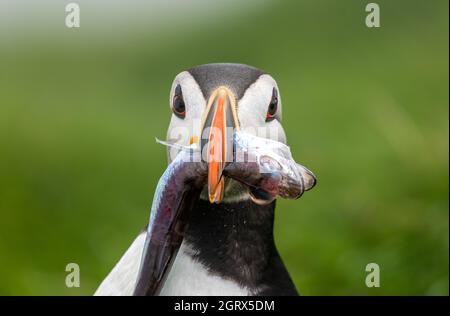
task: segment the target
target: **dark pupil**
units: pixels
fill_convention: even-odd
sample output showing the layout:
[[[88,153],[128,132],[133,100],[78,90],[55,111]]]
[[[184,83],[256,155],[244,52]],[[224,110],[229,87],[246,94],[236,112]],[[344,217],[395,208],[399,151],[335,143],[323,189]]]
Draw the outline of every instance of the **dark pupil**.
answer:
[[[182,95],[178,95],[180,96],[175,96],[174,105],[174,109],[179,113],[183,113],[185,110],[185,104]]]
[[[275,100],[271,102],[269,106],[269,113],[270,115],[274,115],[276,113],[277,107],[277,100]]]
[[[273,92],[271,101],[269,105],[268,111],[269,115],[273,115],[275,114],[277,110],[278,98],[278,94],[276,89],[274,88],[273,87]]]
[[[182,93],[181,86],[179,85],[178,84],[175,90],[175,94],[173,104],[173,108],[175,112],[178,112],[175,114],[184,114],[185,110],[185,105]]]

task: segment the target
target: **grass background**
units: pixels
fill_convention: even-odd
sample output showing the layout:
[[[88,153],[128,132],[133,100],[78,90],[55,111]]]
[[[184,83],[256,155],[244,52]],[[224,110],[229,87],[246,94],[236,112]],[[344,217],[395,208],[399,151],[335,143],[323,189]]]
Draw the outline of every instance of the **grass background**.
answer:
[[[448,173],[448,1],[377,1],[381,8],[381,29],[369,29],[364,25],[366,1],[352,0],[223,2],[219,5],[204,1],[183,2],[171,0],[161,12],[155,10],[157,3],[138,10],[134,1],[127,2],[128,16],[109,14],[110,7],[104,4],[99,14],[90,14],[89,2],[81,0],[81,29],[64,28],[64,1],[54,1],[37,11],[25,6],[13,12],[12,2],[2,1],[4,17],[0,42],[0,295],[91,295],[146,222],[155,186],[166,165],[165,148],[155,143],[154,137],[164,138],[171,113],[168,104],[168,94],[172,80],[177,73],[194,65],[212,62],[233,62],[246,63],[266,70],[277,80],[283,100],[284,125],[294,157],[314,171],[318,177],[318,186],[298,201],[279,201],[275,233],[280,252],[299,290],[305,295],[448,295],[449,234]],[[365,286],[365,265],[374,261],[381,266],[381,288],[370,289]],[[74,261],[81,266],[81,288],[65,288],[65,265]],[[17,23],[24,13],[31,17],[29,22]]]

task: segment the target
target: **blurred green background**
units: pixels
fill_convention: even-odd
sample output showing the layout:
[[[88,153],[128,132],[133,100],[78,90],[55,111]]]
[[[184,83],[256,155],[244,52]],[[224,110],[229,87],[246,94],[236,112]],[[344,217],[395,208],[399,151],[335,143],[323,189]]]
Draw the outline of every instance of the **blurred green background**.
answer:
[[[91,295],[147,221],[155,186],[166,165],[166,150],[154,141],[155,137],[164,138],[171,113],[168,104],[170,84],[177,73],[194,65],[212,62],[236,62],[249,64],[265,70],[277,80],[283,100],[284,125],[294,157],[314,171],[319,179],[317,187],[297,201],[279,201],[275,234],[280,252],[300,292],[305,295],[448,295],[449,238],[448,101],[448,1],[375,1],[381,6],[381,28],[371,30],[365,26],[365,6],[369,1],[352,0],[290,1],[126,1],[77,1],[81,8],[81,28],[69,29],[64,26],[66,1],[0,1],[0,295]],[[81,288],[65,287],[65,265],[74,261],[81,266]],[[371,262],[379,263],[381,270],[381,288],[365,287],[365,265]]]

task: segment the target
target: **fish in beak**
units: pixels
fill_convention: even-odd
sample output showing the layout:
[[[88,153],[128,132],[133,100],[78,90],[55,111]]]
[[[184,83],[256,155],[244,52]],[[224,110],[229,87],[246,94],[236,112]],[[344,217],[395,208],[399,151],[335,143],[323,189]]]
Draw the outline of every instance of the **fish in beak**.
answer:
[[[209,200],[212,203],[221,203],[224,193],[224,182],[223,171],[227,164],[233,160],[233,134],[235,130],[239,128],[239,122],[237,117],[236,104],[236,98],[233,92],[224,86],[222,86],[213,91],[208,101],[201,128],[202,134],[201,140],[202,160],[206,162],[208,166],[208,175],[207,184]]]
[[[295,199],[314,186],[315,180],[313,173],[295,162],[292,157],[288,146],[266,139],[242,132],[236,132],[233,137],[232,145],[224,148],[233,148],[237,152],[243,153],[251,159],[229,163],[223,168],[223,160],[218,161],[202,162],[200,158],[201,152],[198,147],[189,147],[180,152],[170,164],[158,182],[153,201],[152,208],[139,270],[133,295],[139,296],[146,295],[158,295],[161,291],[184,237],[188,224],[189,215],[194,208],[207,181],[215,181],[211,187],[213,191],[210,197],[218,204],[223,193],[220,183],[222,179],[221,173],[247,186],[265,200],[273,201],[276,197]],[[225,103],[223,94],[215,102],[222,107]],[[221,175],[211,178],[208,173],[211,169]],[[219,141],[216,145],[224,146]],[[214,113],[213,118],[218,115]]]

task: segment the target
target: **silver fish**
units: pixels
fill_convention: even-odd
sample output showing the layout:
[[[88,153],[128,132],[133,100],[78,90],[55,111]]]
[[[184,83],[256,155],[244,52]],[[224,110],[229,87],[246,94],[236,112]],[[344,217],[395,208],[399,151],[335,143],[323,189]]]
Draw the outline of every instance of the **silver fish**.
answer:
[[[189,214],[197,201],[207,181],[208,168],[206,162],[202,159],[200,150],[196,147],[185,147],[161,142],[166,145],[179,147],[180,152],[164,172],[158,183],[152,204],[150,220],[134,294],[132,295],[158,295],[166,278],[182,242]],[[267,203],[278,197],[289,199],[296,199],[316,184],[315,176],[308,169],[296,163],[293,159],[288,146],[284,144],[237,131],[233,137],[233,159],[225,164],[223,176],[231,178],[246,185],[249,189],[254,201],[260,203]]]

